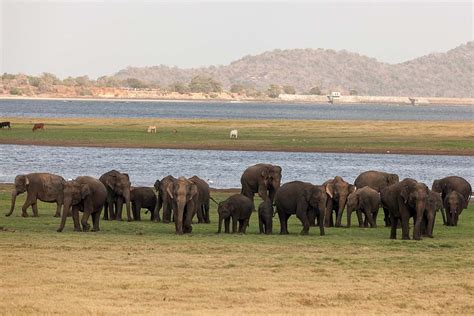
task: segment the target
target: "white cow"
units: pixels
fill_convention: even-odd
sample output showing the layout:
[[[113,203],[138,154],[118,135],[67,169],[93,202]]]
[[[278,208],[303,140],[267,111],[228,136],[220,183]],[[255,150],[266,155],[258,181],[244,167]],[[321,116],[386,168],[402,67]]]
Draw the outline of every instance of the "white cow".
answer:
[[[231,130],[230,132],[230,136],[231,140],[233,138],[237,139],[238,137],[238,130],[234,129],[235,130]]]
[[[149,126],[147,132],[150,133],[156,133],[157,131],[157,127],[155,126]]]

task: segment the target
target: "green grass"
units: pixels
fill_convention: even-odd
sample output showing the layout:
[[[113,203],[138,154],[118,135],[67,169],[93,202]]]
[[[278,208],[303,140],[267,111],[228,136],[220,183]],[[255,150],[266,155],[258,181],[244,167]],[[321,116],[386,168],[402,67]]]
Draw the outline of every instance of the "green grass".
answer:
[[[12,118],[13,129],[9,130],[0,130],[0,143],[13,143],[54,145],[144,147],[229,149],[246,150],[333,151],[364,152],[396,152],[470,154],[474,153],[474,134],[469,123],[463,122],[395,122],[337,121],[273,121],[199,120],[121,119],[34,119]],[[34,121],[45,122],[46,130],[32,133],[31,128]],[[239,130],[239,140],[229,140],[229,131],[232,127]],[[148,125],[158,125],[158,134],[145,133]]]

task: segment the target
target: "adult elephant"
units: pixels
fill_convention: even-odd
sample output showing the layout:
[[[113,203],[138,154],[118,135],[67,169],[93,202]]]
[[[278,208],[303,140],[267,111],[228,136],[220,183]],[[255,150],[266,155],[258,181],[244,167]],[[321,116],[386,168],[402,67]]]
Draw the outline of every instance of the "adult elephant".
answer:
[[[184,177],[180,177],[168,185],[166,190],[172,202],[176,232],[177,234],[190,233],[192,232],[192,220],[196,209],[196,205],[199,200],[198,188],[194,183]]]
[[[421,228],[421,235],[426,237],[433,238],[434,225],[436,216],[436,212],[439,210],[443,212],[443,202],[439,193],[429,190],[429,194],[427,202],[425,209],[425,212],[422,219]],[[445,221],[444,217],[445,217],[443,213],[443,221]]]
[[[364,188],[362,187],[368,186],[380,193],[389,186],[399,182],[399,176],[396,174],[389,173],[378,171],[371,170],[362,173],[355,179],[354,185],[359,189]],[[384,216],[385,226],[387,227],[391,225],[390,216],[388,209],[384,207]]]
[[[349,195],[347,203],[347,228],[351,227],[351,216],[353,211],[356,211],[357,217],[358,217],[359,227],[368,227],[368,223],[372,228],[376,228],[376,224],[377,216],[380,204],[380,193],[370,187],[366,186],[354,192]],[[364,222],[362,220],[362,213],[366,214]]]
[[[28,217],[27,208],[31,206],[34,218],[38,216],[37,200],[44,202],[53,203],[57,204],[56,212],[54,216],[58,218],[61,214],[61,206],[63,203],[63,187],[66,181],[60,176],[48,173],[32,173],[24,175],[16,175],[14,183],[14,188],[11,194],[11,206],[10,210],[5,216],[9,216],[13,213],[15,206],[17,195],[27,192],[26,200],[22,208],[22,217]]]
[[[343,180],[343,178],[339,176],[334,177],[336,178],[326,181],[324,184],[332,194],[332,198],[328,199],[326,212],[325,219],[325,227],[330,227],[334,226],[333,215],[334,211],[336,214],[336,219],[335,226],[340,227],[342,226],[341,222],[344,209],[346,205],[348,196],[352,193],[356,191],[356,186],[350,184]]]
[[[159,213],[162,207],[163,209],[162,217],[163,219],[163,223],[170,223],[171,219],[172,207],[172,201],[167,191],[168,184],[175,182],[177,179],[171,175],[169,175],[160,180],[156,180],[154,187],[158,194],[158,198],[156,206],[155,213],[159,218]]]
[[[389,210],[391,219],[391,230],[390,239],[396,239],[396,232],[398,221],[400,218],[402,229],[402,239],[406,240],[410,239],[409,234],[409,221],[410,217],[414,217],[414,224],[413,239],[417,240],[421,240],[421,222],[424,215],[429,196],[429,189],[425,184],[420,183],[413,179],[404,179],[404,180],[388,187],[382,191],[381,196],[382,205]]]
[[[130,198],[132,208],[133,218],[136,221],[141,221],[141,208],[145,208],[151,213],[150,220],[153,221],[160,222],[159,214],[155,214],[157,199],[155,191],[149,187],[131,187]]]
[[[130,209],[130,193],[131,185],[128,174],[120,172],[116,170],[112,170],[100,176],[99,180],[103,183],[107,190],[107,198],[106,202],[104,206],[104,213],[103,220],[109,220],[109,215],[111,220],[122,221],[122,214],[123,204],[124,202],[126,207],[127,213],[127,220],[132,221]]]
[[[210,222],[209,214],[210,200],[211,199],[210,194],[210,188],[207,182],[196,176],[194,176],[188,179],[197,186],[198,190],[198,200],[196,206],[196,212],[198,219],[198,223],[204,223],[209,224]]]
[[[282,168],[280,166],[268,164],[257,164],[250,167],[245,170],[241,177],[241,182],[242,186],[241,193],[242,194],[250,198],[253,203],[254,195],[256,192],[264,201],[268,199],[272,202],[274,201],[275,193],[280,188]]]
[[[281,228],[280,234],[288,234],[287,223],[289,217],[293,214],[295,214],[301,222],[303,226],[301,233],[303,235],[308,235],[310,224],[309,217],[309,213],[314,212],[318,212],[319,216],[318,220],[321,236],[325,235],[324,226],[324,219],[327,200],[328,198],[332,198],[332,194],[329,190],[327,186],[321,185],[314,185],[310,183],[298,181],[295,181],[283,184],[275,194],[275,204],[279,217]]]
[[[62,233],[66,222],[68,211],[72,206],[72,212],[74,224],[74,231],[89,231],[90,227],[88,220],[89,216],[92,216],[93,226],[92,231],[100,231],[99,227],[100,213],[107,199],[107,190],[102,182],[92,177],[86,176],[82,176],[65,183],[63,192],[64,196],[64,203],[62,216],[60,225],[57,231]],[[79,211],[84,212],[81,220],[82,230],[79,221]]]
[[[441,197],[444,202],[446,197],[450,192],[455,191],[461,194],[464,198],[464,202],[462,206],[462,210],[463,209],[467,208],[472,192],[472,188],[469,182],[463,178],[458,176],[451,176],[440,179],[434,180],[432,187],[432,191],[436,192],[441,193]]]

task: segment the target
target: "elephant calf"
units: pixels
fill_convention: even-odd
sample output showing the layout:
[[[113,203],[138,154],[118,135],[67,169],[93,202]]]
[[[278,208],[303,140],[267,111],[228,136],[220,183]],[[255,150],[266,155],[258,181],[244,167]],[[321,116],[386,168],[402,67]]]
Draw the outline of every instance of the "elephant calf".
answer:
[[[468,205],[463,195],[456,191],[452,191],[448,194],[447,194],[444,200],[444,207],[446,211],[447,222],[447,226],[457,226],[459,217],[463,210],[465,205]]]
[[[139,187],[135,188],[131,188],[130,197],[131,204],[132,208],[133,218],[136,222],[141,220],[141,208],[145,208],[151,213],[150,220],[160,222],[159,213],[155,214],[155,210],[157,199],[155,192],[152,188],[146,187]]]
[[[436,215],[437,210],[441,210],[443,213],[443,205],[440,193],[435,192],[429,189],[429,194],[421,224],[421,235],[433,238],[433,234],[434,226]]]
[[[254,206],[251,199],[242,194],[235,194],[226,199],[226,200],[219,203],[218,208],[219,224],[217,233],[221,233],[222,221],[225,221],[225,233],[229,233],[229,228],[230,220],[232,217],[232,233],[237,233],[237,223],[239,223],[238,233],[245,233],[252,213],[254,209]]]
[[[263,233],[268,234],[272,234],[273,215],[274,211],[273,206],[270,200],[267,200],[262,202],[259,206],[258,210],[259,226],[259,230],[261,234]]]
[[[348,196],[347,207],[347,227],[351,227],[351,216],[353,211],[356,211],[357,217],[358,217],[359,227],[368,227],[369,222],[372,228],[376,228],[376,221],[379,208],[381,201],[380,197],[380,193],[368,186],[366,186],[361,189],[355,191]],[[362,211],[365,215],[364,223],[362,220]]]

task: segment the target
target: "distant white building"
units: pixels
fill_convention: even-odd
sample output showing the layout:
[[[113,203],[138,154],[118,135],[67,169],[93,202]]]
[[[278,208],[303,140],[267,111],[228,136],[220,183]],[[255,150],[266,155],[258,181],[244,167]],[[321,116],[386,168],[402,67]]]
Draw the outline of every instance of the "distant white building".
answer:
[[[341,93],[338,91],[332,91],[327,97],[329,101],[330,104],[335,103],[333,102],[341,97]]]

